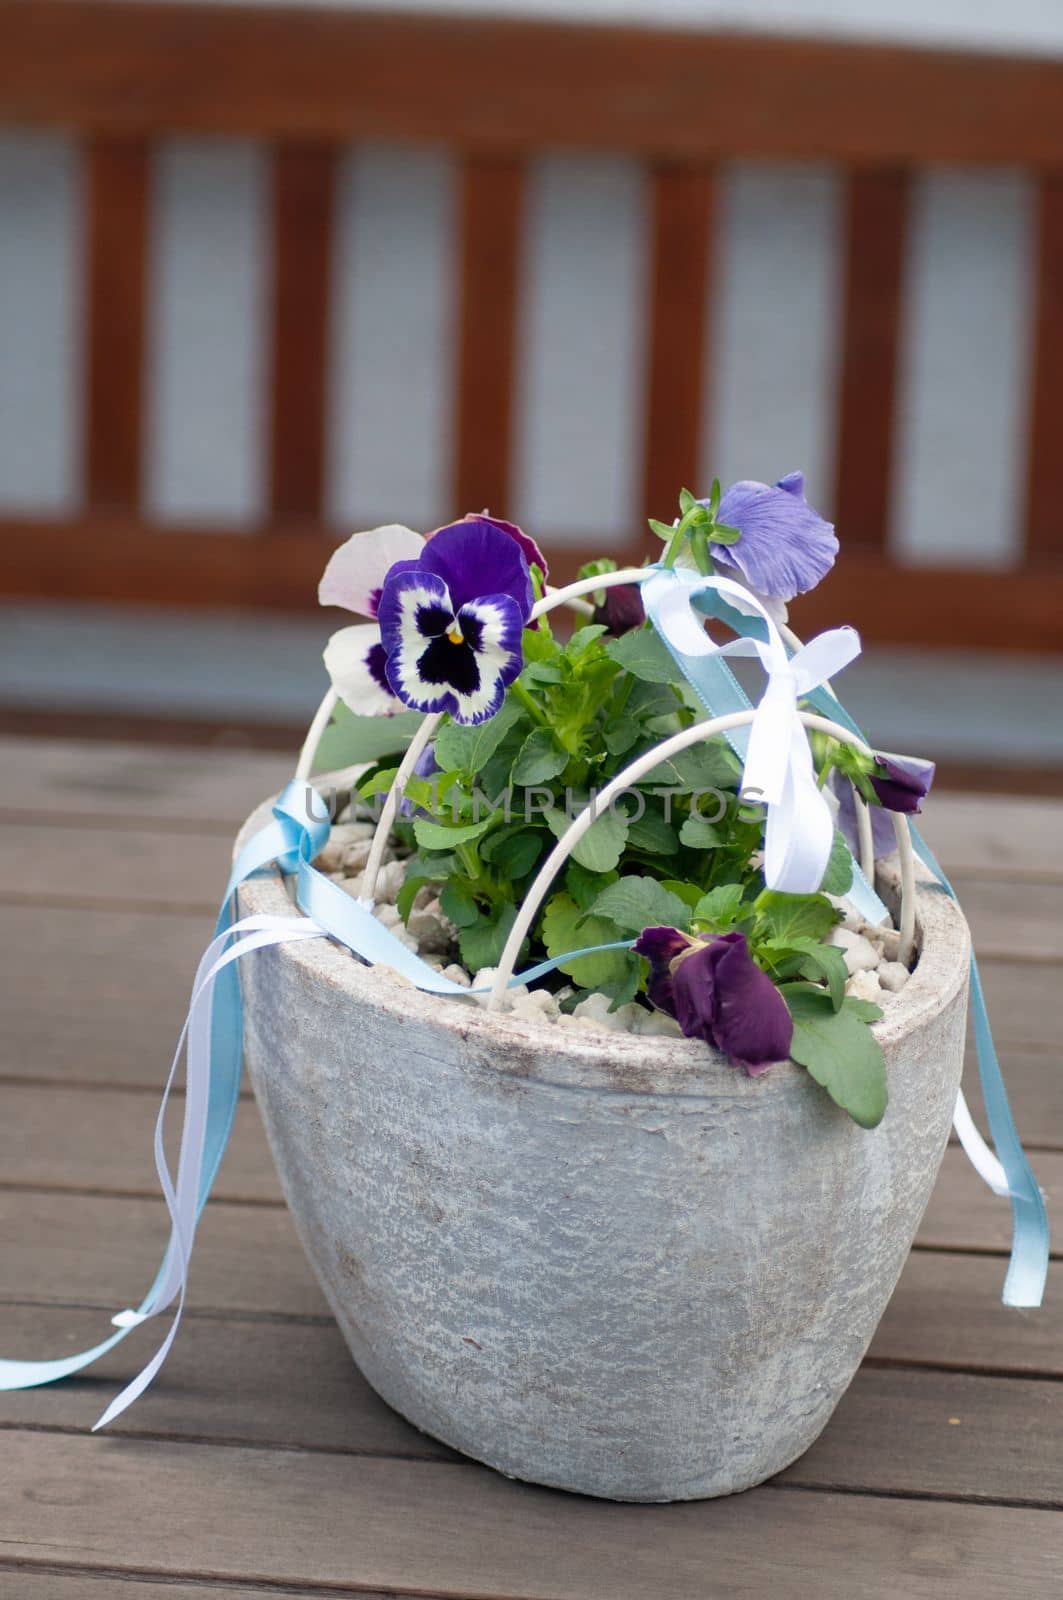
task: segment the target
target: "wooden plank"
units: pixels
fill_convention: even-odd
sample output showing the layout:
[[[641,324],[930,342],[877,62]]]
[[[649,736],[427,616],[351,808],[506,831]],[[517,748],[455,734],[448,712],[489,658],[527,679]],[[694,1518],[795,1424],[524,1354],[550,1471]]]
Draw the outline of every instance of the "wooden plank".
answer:
[[[365,137],[443,141],[474,150],[522,151],[537,147],[584,147],[699,161],[717,155],[862,164],[1001,163],[1052,168],[1063,165],[1062,66],[1052,59],[687,30],[442,16],[307,14],[302,8],[266,9],[251,30],[243,14],[203,4],[168,5],[108,0],[51,0],[38,6],[2,0],[0,27],[6,46],[0,68],[0,105],[5,121],[130,133],[171,131],[346,142]]]
[[[336,160],[334,147],[285,143],[274,151],[272,362],[270,433],[270,505],[274,520],[305,522],[314,536],[323,517],[329,334],[329,309],[333,200]]]
[[[709,240],[712,208],[712,176],[703,168],[657,166],[652,174],[653,216],[649,354],[643,458],[643,509],[646,515],[669,523],[675,514],[680,488],[697,488],[703,423],[705,330],[707,325]]]
[[[155,1199],[160,1192],[152,1150],[158,1106],[153,1098],[137,1092],[61,1084],[0,1084],[0,1188],[12,1189],[32,1188]],[[249,1098],[239,1106],[230,1144],[213,1193],[217,1199],[253,1203],[284,1204],[256,1105]],[[183,1106],[177,1101],[168,1120],[168,1153],[176,1158]]]
[[[142,390],[143,383],[148,189],[147,148],[142,141],[100,137],[88,149],[88,238],[86,442],[88,499],[92,507],[136,512],[140,498]]]
[[[262,798],[279,790],[290,775],[292,762],[281,755],[219,749],[174,749],[167,745],[104,743],[86,740],[0,737],[0,765],[5,773],[0,812],[25,812],[44,817],[108,817],[122,824],[162,819],[192,822],[198,831],[232,832]],[[1063,829],[1063,808],[1058,801],[1007,795],[973,795],[935,790],[919,825],[949,871],[965,884],[1022,878],[1047,880],[1059,870],[1057,860]]]
[[[1060,870],[1059,853],[1063,830],[1063,808],[1057,800],[1014,796],[975,795],[934,791],[918,824],[949,874],[963,875],[965,881],[1026,878],[1046,880]]]
[[[25,1497],[5,1523],[25,1564],[76,1561],[84,1567],[132,1568],[141,1574],[181,1571],[194,1529],[196,1576],[348,1589],[368,1586],[423,1594],[552,1600],[681,1600],[704,1594],[707,1571],[719,1592],[806,1600],[808,1594],[915,1600],[1010,1600],[1015,1593],[1050,1594],[1063,1550],[1063,1523],[1033,1510],[822,1494],[767,1488],[721,1501],[639,1509],[584,1500],[512,1483],[485,1469],[452,1465],[161,1442],[151,1448],[152,1472],[145,1471],[143,1454],[120,1441],[11,1431],[5,1439],[5,1464],[14,1483],[48,1482],[50,1493]],[[121,1558],[115,1559],[115,1530],[120,1530]]]
[[[72,829],[9,820],[0,832],[0,898],[39,899],[70,905],[153,906],[171,912],[214,918],[231,867],[231,839],[211,833],[198,835],[166,831],[163,825],[92,831],[92,851],[86,851],[84,836]]]
[[[170,916],[149,911],[65,910],[0,904],[0,1075],[8,1079],[135,1086],[160,1095],[187,1008],[192,980],[211,928],[209,918]]]
[[[119,908],[142,905],[193,915],[214,913],[229,870],[231,839],[226,832],[193,832],[187,825],[173,829],[163,822],[91,829],[92,850],[85,849],[85,835],[78,827],[25,821],[16,813],[0,831],[0,898],[25,900],[36,896],[52,903],[79,906],[98,904]],[[1063,921],[1058,884],[967,881],[961,873],[955,883],[982,957],[1056,965],[1063,961]]]
[[[459,513],[488,508],[501,515],[508,515],[523,171],[519,161],[489,157],[466,157],[462,168],[461,189],[459,325],[460,335],[456,404],[457,430],[454,502]]]
[[[104,1600],[103,1585],[108,1584],[106,1600],[234,1600],[231,1585],[218,1586],[193,1580],[188,1583],[167,1578],[162,1596],[158,1579],[141,1579],[133,1575],[111,1571],[104,1574],[57,1568],[30,1568],[17,1563],[5,1567],[4,1557],[0,1555],[0,1600]],[[278,1590],[273,1584],[267,1589],[241,1583],[238,1592],[242,1600],[278,1600],[278,1596],[297,1597],[313,1592],[302,1588]],[[360,1589],[357,1600],[394,1600],[394,1596]]]
[[[0,539],[6,554],[0,573],[0,595],[286,610],[315,607],[318,580],[335,545],[333,538],[271,526],[252,539],[223,528],[160,529],[129,518],[102,516],[60,522],[12,517],[0,520]],[[959,647],[1047,652],[1063,650],[1063,570],[1049,569],[986,573],[952,568],[905,569],[853,548],[818,589],[794,602],[792,624],[803,637],[844,621],[860,629],[865,644],[918,645],[929,641]],[[619,543],[604,537],[598,541],[544,542],[558,584],[571,580],[581,564]],[[636,542],[624,554],[636,563],[660,552],[658,540],[653,546]],[[1001,630],[998,619],[1004,612],[1024,616],[1022,631]],[[109,560],[101,563],[98,552],[106,545]]]
[[[850,173],[847,185],[847,227],[835,517],[847,540],[884,552],[888,541],[892,498],[895,385],[899,354],[901,297],[908,203],[908,177],[905,171],[889,169]]]
[[[1011,1246],[1011,1210],[1009,1204],[995,1196],[976,1174],[959,1146],[950,1146],[945,1155],[940,1178],[932,1196],[917,1237],[919,1246],[948,1250],[963,1249],[982,1252],[1006,1252]],[[1063,1155],[1053,1151],[1039,1151],[1031,1159],[1036,1177],[1044,1193],[1053,1235],[1053,1255],[1063,1253]]]
[[[0,1191],[0,1258],[4,1262],[0,1303],[18,1301],[96,1309],[109,1314],[140,1299],[152,1281],[168,1237],[168,1217],[163,1201]],[[189,1297],[189,1311],[241,1312],[260,1316],[323,1317],[327,1308],[297,1241],[289,1215],[283,1207],[227,1204],[208,1208],[198,1234]]]
[[[1063,174],[1052,172],[1041,177],[1038,194],[1037,302],[1033,354],[1032,407],[1029,427],[1025,551],[1029,561],[1063,560],[1063,456],[1059,447],[1063,432]]]
[[[291,775],[295,756],[220,749],[176,749],[160,745],[0,737],[0,763],[4,776],[0,815],[73,823],[109,823],[119,826],[165,823],[167,827],[191,826],[198,833],[217,833],[228,839],[260,800],[278,791]]]
[[[1000,1058],[1014,1118],[1020,1136],[1029,1149],[1063,1149],[1063,1074],[1060,1048],[1047,1045],[1037,1051],[998,1045]],[[981,1129],[987,1127],[974,1047],[969,1039],[965,1058],[963,1088],[972,1114]]]
[[[1056,1444],[1063,1419],[1063,1386],[1047,1381],[1008,1382],[962,1373],[870,1365],[860,1370],[819,1441],[778,1481],[806,1487],[929,1494],[937,1498],[999,1500],[1050,1506],[1063,1502],[1063,1462]],[[459,1455],[412,1427],[376,1396],[353,1362],[335,1325],[189,1319],[157,1383],[113,1428],[114,1435],[208,1441],[461,1463]],[[92,1381],[0,1394],[0,1427],[91,1428],[109,1388],[117,1390],[151,1348],[151,1334],[133,1347],[128,1343],[92,1368]],[[89,1314],[16,1305],[3,1312],[5,1352],[85,1347],[97,1335],[98,1321]]]
[[[1058,1382],[1014,1381],[967,1374],[864,1368],[857,1376],[818,1442],[775,1482],[825,1489],[835,1488],[1029,1504],[1063,1508],[1063,1457],[1058,1443],[1063,1422],[1063,1389]]]
[[[896,1290],[872,1342],[869,1357],[873,1361],[1030,1376],[1063,1377],[1063,1284],[1058,1267],[1049,1272],[1044,1305],[1036,1310],[1018,1311],[1001,1303],[1005,1264],[1001,1257],[915,1251],[909,1257]]]
[[[113,1430],[127,1437],[171,1437],[425,1459],[460,1460],[449,1448],[412,1427],[378,1397],[356,1367],[332,1318],[309,1322],[188,1317],[159,1378]],[[91,1380],[0,1394],[0,1425],[88,1430],[97,1419],[109,1391],[117,1392],[149,1357],[160,1336],[157,1328],[140,1330],[91,1368]],[[99,1334],[100,1314],[52,1307],[4,1306],[0,1320],[4,1356],[29,1358],[41,1351],[90,1348]]]

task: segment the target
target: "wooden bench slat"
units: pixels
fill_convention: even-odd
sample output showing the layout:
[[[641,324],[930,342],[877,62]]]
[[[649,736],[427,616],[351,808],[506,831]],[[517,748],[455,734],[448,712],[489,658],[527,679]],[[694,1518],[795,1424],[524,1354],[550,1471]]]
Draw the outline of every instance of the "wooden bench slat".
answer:
[[[308,20],[298,9],[265,8],[251,30],[240,11],[111,0],[49,0],[47,6],[4,0],[0,10],[0,109],[11,122],[153,134],[166,131],[345,141],[362,138],[435,140],[486,151],[553,147],[615,150],[682,160],[717,156],[880,166],[916,162],[1063,166],[1063,133],[1057,113],[1063,89],[1063,67],[1053,59],[727,32],[503,18],[326,13]]]
[[[148,151],[144,141],[95,138],[87,151],[88,243],[86,406],[87,495],[91,507],[135,512],[140,502],[148,207]]]
[[[272,366],[269,461],[271,515],[278,521],[304,522],[315,535],[323,517],[329,344],[330,279],[336,150],[329,146],[282,144],[273,153],[273,292],[271,334]]]
[[[707,319],[709,246],[714,182],[707,168],[660,165],[652,170],[652,268],[649,323],[649,360],[645,399],[646,413],[643,446],[643,510],[647,516],[669,523],[675,515],[679,489],[686,487],[697,493],[703,428],[705,337]]]
[[[834,518],[848,541],[884,551],[888,541],[892,500],[895,397],[899,351],[901,297],[909,185],[906,171],[885,169],[851,173],[848,177],[844,304]]]
[[[508,515],[511,476],[514,376],[524,173],[521,161],[490,156],[467,156],[462,164],[460,186],[459,356],[457,369],[455,503],[457,514],[488,509],[503,517]]]
[[[0,1556],[0,1600],[101,1600],[102,1581],[99,1573],[43,1567],[36,1569],[13,1562],[9,1567]],[[109,1600],[159,1600],[159,1579],[140,1579],[136,1575],[111,1571],[105,1573]],[[165,1600],[234,1600],[231,1584],[219,1586],[191,1579],[188,1583],[167,1578],[165,1585]],[[275,1586],[265,1589],[242,1581],[238,1590],[241,1600],[277,1600],[278,1591]],[[395,1600],[394,1596],[362,1589],[358,1593],[358,1600]],[[287,1600],[319,1592],[301,1588],[285,1590]]]
[[[1063,434],[1063,174],[1052,172],[1041,177],[1038,190],[1037,286],[1028,463],[1025,548],[1027,558],[1034,561],[1063,560],[1063,454],[1059,445]]]
[[[781,1600],[851,1596],[855,1582],[866,1600],[959,1600],[959,1596],[1050,1593],[1059,1569],[1062,1530],[1037,1510],[822,1494],[766,1488],[720,1502],[633,1509],[533,1489],[474,1466],[283,1452],[160,1442],[152,1446],[153,1471],[145,1471],[143,1453],[104,1440],[11,1430],[5,1437],[5,1465],[14,1482],[48,1482],[51,1493],[26,1498],[4,1530],[17,1533],[22,1562],[54,1565],[65,1549],[81,1564],[150,1573],[186,1571],[193,1529],[196,1575],[304,1586],[374,1587],[439,1596],[529,1600],[685,1600],[704,1591],[706,1576],[751,1595],[770,1592]],[[122,1527],[121,1555],[116,1564],[113,1531]]]

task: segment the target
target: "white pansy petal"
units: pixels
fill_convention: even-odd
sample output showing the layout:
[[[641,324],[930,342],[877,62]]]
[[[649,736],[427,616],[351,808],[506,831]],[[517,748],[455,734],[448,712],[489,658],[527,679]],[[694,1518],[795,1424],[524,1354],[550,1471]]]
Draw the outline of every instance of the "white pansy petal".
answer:
[[[480,634],[475,649],[475,657],[480,679],[476,687],[467,691],[455,687],[453,691],[457,708],[453,715],[464,724],[474,724],[487,719],[498,711],[506,688],[520,672],[522,664],[522,619],[516,603],[508,596],[495,596],[469,602],[461,609],[460,620],[468,636],[468,620],[475,620],[480,626]]]
[[[353,535],[333,553],[319,584],[318,597],[321,605],[336,605],[365,616],[375,616],[379,593],[389,568],[399,560],[417,560],[425,543],[423,536],[402,525],[388,524]]]
[[[391,715],[401,709],[399,702],[386,686],[383,678],[384,660],[379,627],[373,622],[341,629],[331,637],[324,652],[324,662],[333,686],[340,697],[353,713],[363,716]]]

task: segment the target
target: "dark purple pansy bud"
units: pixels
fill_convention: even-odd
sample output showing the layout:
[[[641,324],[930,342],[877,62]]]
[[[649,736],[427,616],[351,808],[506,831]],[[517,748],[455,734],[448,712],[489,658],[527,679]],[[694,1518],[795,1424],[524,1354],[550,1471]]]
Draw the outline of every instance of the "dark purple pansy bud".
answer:
[[[634,950],[650,963],[650,972],[647,984],[647,993],[652,1005],[675,1017],[671,965],[674,959],[695,943],[688,936],[671,927],[651,927],[643,930],[634,944]]]
[[[918,813],[934,779],[936,765],[931,761],[915,758],[875,753],[875,768],[870,773],[870,780],[881,805],[892,811],[908,814]]]
[[[609,635],[617,637],[643,624],[645,615],[640,588],[638,584],[623,584],[607,589],[603,603],[595,608],[592,620],[594,624],[604,625]]]
[[[717,514],[718,523],[739,529],[740,538],[731,546],[710,542],[711,555],[721,573],[738,573],[756,594],[788,601],[814,587],[832,567],[839,546],[833,528],[805,499],[803,474],[794,471],[773,485],[747,480],[732,484],[722,495]]]
[[[786,1003],[768,976],[753,961],[745,935],[735,930],[703,944],[671,928],[645,929],[633,948],[649,961],[651,970],[646,992],[654,1005],[674,1016],[687,1037],[701,1039],[726,1055],[753,1077],[789,1056],[794,1024]]]
[[[745,935],[736,931],[724,935],[680,958],[673,968],[672,980],[676,1017],[685,1036],[701,1038],[726,1054],[735,1065],[743,1067],[749,1075],[758,1075],[789,1055],[794,1025],[788,1007],[772,981],[753,961]]]

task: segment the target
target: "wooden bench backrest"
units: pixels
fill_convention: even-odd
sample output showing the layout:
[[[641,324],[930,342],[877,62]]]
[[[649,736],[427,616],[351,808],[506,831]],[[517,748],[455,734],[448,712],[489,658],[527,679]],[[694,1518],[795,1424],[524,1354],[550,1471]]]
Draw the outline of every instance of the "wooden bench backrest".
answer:
[[[439,512],[509,503],[522,187],[529,157],[548,149],[624,152],[648,164],[653,189],[648,381],[641,441],[642,512],[670,518],[678,485],[696,481],[704,399],[700,375],[685,353],[704,344],[714,166],[726,158],[828,161],[844,170],[847,202],[834,516],[845,537],[846,561],[800,612],[803,628],[844,617],[879,638],[973,644],[999,639],[1001,585],[1031,648],[1063,648],[1063,63],[829,43],[603,27],[178,4],[131,4],[94,0],[0,0],[0,124],[68,129],[84,144],[88,171],[86,509],[73,522],[0,522],[4,592],[280,607],[310,603],[330,539],[322,522],[333,180],[340,147],[365,138],[445,142],[460,158],[460,294],[452,504]],[[1038,281],[1023,558],[1010,573],[921,569],[915,583],[887,554],[902,274],[911,173],[926,165],[1015,165],[1035,172],[1039,197]],[[141,515],[149,147],[167,134],[252,136],[272,149],[274,258],[269,409],[269,519],[256,538],[215,530],[207,534],[149,527]],[[592,551],[565,549],[558,565],[568,573]]]

